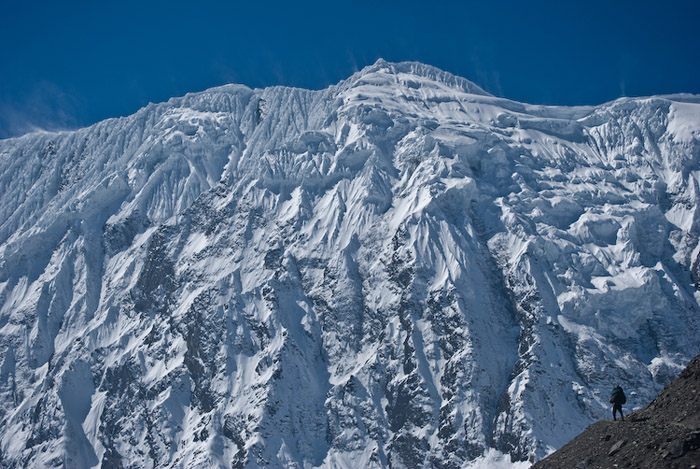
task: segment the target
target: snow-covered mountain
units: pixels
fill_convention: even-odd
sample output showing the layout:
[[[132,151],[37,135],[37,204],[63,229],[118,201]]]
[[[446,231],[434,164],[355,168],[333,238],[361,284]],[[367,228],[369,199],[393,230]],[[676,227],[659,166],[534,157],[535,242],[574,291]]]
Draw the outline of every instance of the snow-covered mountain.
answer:
[[[461,467],[541,458],[608,413],[608,388],[619,382],[628,392],[631,406],[644,406],[700,351],[700,97],[687,95],[621,99],[595,107],[534,106],[494,97],[468,81],[419,63],[379,62],[320,92],[280,87],[255,90],[232,84],[146,107],[130,117],[108,120],[74,132],[36,133],[0,142],[0,467]]]

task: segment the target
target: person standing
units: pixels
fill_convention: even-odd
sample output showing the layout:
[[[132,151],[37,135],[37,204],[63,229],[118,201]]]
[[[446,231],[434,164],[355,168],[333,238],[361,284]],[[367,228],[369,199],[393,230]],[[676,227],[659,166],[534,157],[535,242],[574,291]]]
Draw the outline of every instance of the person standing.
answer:
[[[613,418],[616,422],[616,412],[620,411],[619,412],[622,420],[624,421],[624,417],[622,409],[622,405],[626,403],[626,397],[624,392],[621,386],[617,385],[613,390],[610,397],[610,401],[613,405]]]

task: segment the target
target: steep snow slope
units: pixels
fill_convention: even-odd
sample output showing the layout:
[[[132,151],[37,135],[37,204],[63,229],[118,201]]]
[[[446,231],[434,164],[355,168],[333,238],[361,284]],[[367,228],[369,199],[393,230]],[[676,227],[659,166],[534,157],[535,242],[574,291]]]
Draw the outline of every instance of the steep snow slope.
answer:
[[[0,464],[4,466],[133,467],[461,467],[506,457],[515,462],[542,457],[606,414],[606,393],[614,381],[635,392],[631,404],[644,405],[700,350],[700,252],[697,208],[700,195],[700,99],[688,95],[619,100],[597,107],[565,108],[527,105],[491,96],[470,82],[422,64],[380,62],[321,92],[277,87],[257,91],[232,84],[150,106],[129,117],[105,121],[76,132],[33,134],[0,142]]]

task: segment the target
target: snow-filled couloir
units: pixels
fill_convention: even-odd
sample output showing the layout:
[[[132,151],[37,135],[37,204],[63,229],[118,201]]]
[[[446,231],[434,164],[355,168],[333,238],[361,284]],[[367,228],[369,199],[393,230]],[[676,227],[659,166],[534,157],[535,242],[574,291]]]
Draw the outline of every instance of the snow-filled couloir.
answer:
[[[503,459],[524,465],[556,449],[608,412],[607,391],[618,382],[628,391],[631,406],[643,406],[700,351],[700,223],[700,97],[688,95],[620,99],[600,106],[571,108],[528,105],[489,95],[471,82],[419,63],[379,62],[320,92],[282,87],[255,90],[232,84],[147,106],[132,116],[107,120],[75,132],[37,133],[0,141],[0,465],[4,467],[461,467]]]

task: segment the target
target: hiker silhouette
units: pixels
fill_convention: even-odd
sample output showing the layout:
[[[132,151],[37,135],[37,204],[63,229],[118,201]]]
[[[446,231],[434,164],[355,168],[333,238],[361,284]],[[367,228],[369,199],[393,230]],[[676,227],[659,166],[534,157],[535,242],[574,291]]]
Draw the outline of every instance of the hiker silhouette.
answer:
[[[612,391],[609,402],[613,404],[613,418],[616,422],[616,412],[620,411],[619,412],[622,420],[624,421],[624,416],[622,410],[622,405],[626,403],[626,397],[623,390],[618,384]]]

